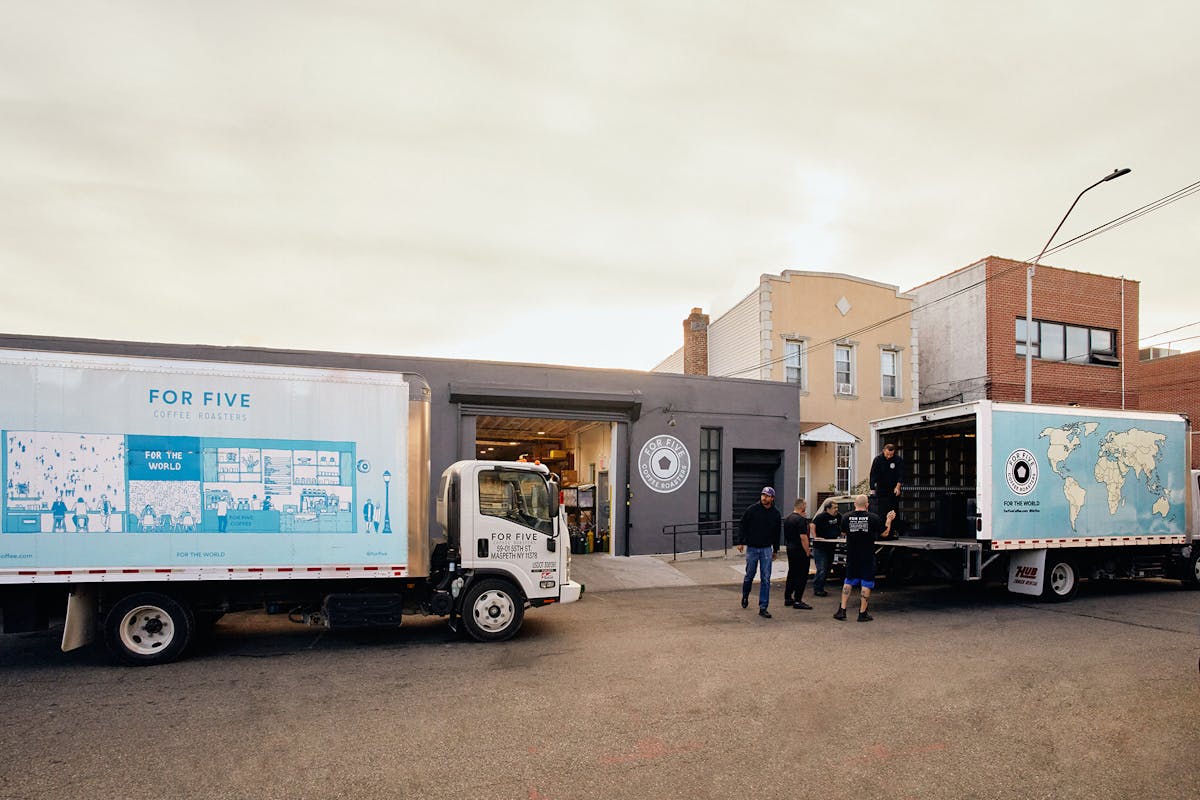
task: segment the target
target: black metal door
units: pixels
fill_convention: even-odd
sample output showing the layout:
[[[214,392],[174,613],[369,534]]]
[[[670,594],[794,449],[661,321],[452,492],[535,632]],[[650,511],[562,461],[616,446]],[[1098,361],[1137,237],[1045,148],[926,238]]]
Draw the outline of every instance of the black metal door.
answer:
[[[772,485],[776,490],[776,506],[782,509],[784,505],[784,495],[777,483],[783,458],[783,452],[779,450],[761,450],[733,449],[733,490],[732,519],[739,519],[744,511],[752,504],[758,501],[763,487]]]

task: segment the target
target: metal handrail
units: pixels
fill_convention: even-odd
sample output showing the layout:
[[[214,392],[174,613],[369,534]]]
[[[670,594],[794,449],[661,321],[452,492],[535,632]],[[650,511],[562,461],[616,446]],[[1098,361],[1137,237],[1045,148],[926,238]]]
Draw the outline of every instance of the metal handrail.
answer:
[[[673,539],[672,550],[672,561],[676,560],[678,552],[677,542],[680,535],[693,535],[698,537],[699,541],[700,558],[704,553],[704,537],[718,535],[722,536],[723,551],[727,556],[729,544],[729,534],[734,533],[738,530],[739,520],[721,520],[693,523],[688,523],[664,525],[662,531],[664,535],[671,535]]]

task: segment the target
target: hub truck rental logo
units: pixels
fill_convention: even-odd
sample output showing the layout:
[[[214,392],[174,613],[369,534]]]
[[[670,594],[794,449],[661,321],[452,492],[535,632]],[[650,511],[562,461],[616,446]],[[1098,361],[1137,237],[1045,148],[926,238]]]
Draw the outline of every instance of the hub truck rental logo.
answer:
[[[1006,461],[1006,474],[1008,486],[1013,493],[1024,496],[1032,492],[1038,483],[1038,468],[1035,456],[1029,451],[1025,449],[1017,449],[1012,452]]]
[[[638,456],[638,470],[644,483],[652,490],[659,493],[670,493],[679,489],[690,475],[691,461],[689,452],[681,441],[671,436],[664,435],[651,438],[642,447]]]

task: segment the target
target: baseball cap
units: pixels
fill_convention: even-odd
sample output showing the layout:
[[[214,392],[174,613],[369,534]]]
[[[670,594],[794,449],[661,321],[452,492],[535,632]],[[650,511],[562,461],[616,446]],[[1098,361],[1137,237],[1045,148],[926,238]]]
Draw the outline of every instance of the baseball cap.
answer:
[[[775,491],[772,487],[768,486],[762,489],[761,494],[762,495],[773,497],[775,496]]]

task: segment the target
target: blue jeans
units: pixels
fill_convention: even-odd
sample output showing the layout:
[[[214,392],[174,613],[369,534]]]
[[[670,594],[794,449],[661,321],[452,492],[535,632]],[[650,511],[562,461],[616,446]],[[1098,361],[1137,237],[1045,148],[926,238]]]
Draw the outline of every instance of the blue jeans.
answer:
[[[746,570],[742,588],[742,597],[748,597],[754,578],[755,572],[758,572],[760,581],[759,604],[760,609],[768,608],[770,583],[772,568],[772,559],[774,550],[771,546],[763,547],[748,547],[746,549]]]
[[[815,563],[815,573],[813,585],[814,592],[821,592],[825,590],[825,583],[832,560],[832,553],[827,550],[822,546],[817,546],[813,548],[813,556]]]

